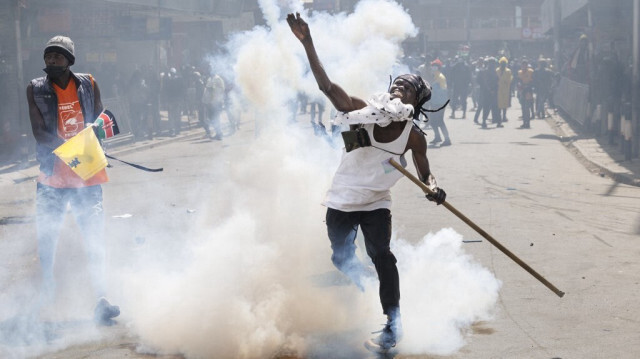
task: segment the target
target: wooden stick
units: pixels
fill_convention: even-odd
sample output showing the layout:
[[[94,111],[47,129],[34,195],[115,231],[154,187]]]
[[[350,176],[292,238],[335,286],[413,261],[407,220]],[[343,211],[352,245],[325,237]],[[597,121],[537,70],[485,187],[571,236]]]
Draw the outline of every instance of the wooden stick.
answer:
[[[501,251],[543,284],[557,295],[562,298],[565,293],[561,291],[514,254],[505,247],[485,231],[447,202],[446,201],[441,204],[481,235]],[[424,193],[433,195],[434,193],[429,187],[404,168],[393,159],[389,159],[389,163],[403,174],[422,189]]]

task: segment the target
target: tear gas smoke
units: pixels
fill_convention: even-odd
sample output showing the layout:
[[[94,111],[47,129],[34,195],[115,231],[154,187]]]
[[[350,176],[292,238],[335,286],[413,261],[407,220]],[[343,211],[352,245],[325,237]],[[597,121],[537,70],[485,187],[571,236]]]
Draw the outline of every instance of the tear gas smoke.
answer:
[[[351,336],[358,343],[381,321],[376,282],[370,283],[364,294],[352,286],[319,286],[312,278],[332,270],[329,244],[323,222],[325,209],[320,204],[340,154],[321,141],[287,123],[289,104],[299,91],[316,98],[320,95],[302,47],[291,33],[284,18],[287,12],[300,11],[299,7],[282,8],[283,2],[262,0],[260,4],[268,25],[234,36],[227,44],[227,56],[213,59],[214,68],[233,70],[224,77],[234,79],[246,109],[256,110],[262,131],[254,143],[238,153],[224,184],[211,197],[225,195],[227,208],[211,208],[208,216],[225,218],[222,224],[212,227],[203,223],[196,236],[199,240],[187,257],[183,272],[169,274],[152,266],[131,275],[125,292],[132,300],[126,302],[134,328],[145,343],[164,352],[180,352],[190,357],[263,358],[285,349],[312,356],[328,345],[333,356],[352,355],[337,342],[318,345],[318,338],[333,333]],[[406,328],[403,349],[413,353],[452,353],[464,344],[462,330],[477,320],[490,318],[499,286],[494,277],[461,251],[461,237],[452,230],[443,230],[414,246],[403,240],[395,241],[403,285],[402,309]],[[401,41],[417,32],[409,16],[397,3],[382,0],[362,1],[352,14],[329,15],[324,13],[303,16],[310,26],[317,50],[330,77],[352,94],[366,98],[373,91],[383,91],[399,57]]]
[[[212,58],[212,69],[235,84],[237,103],[246,112],[255,112],[257,139],[225,156],[232,163],[210,193],[197,193],[211,200],[197,227],[184,229],[184,237],[176,241],[184,247],[171,252],[171,266],[157,258],[165,258],[167,249],[148,247],[144,255],[115,274],[111,267],[113,301],[123,307],[121,320],[144,344],[144,350],[160,353],[181,353],[190,358],[267,358],[279,352],[293,352],[309,357],[363,358],[362,342],[383,320],[377,292],[377,281],[369,281],[363,293],[353,285],[344,285],[344,277],[333,269],[324,220],[325,210],[320,204],[339,160],[340,152],[309,131],[287,121],[290,115],[288,105],[300,91],[312,98],[321,98],[301,45],[291,32],[284,18],[288,12],[303,10],[300,1],[259,0],[268,26],[233,35],[226,45],[225,55]],[[461,249],[461,237],[449,228],[433,234],[427,234],[417,245],[397,237],[392,242],[399,266],[402,296],[401,305],[404,327],[403,352],[449,354],[464,346],[464,332],[474,321],[490,319],[500,283]],[[403,72],[397,61],[401,52],[401,41],[418,33],[410,17],[399,4],[386,0],[367,0],[359,3],[352,14],[302,13],[310,27],[316,48],[330,78],[352,95],[366,98],[374,92],[387,90],[389,76]],[[212,154],[211,167],[219,162],[219,154]]]

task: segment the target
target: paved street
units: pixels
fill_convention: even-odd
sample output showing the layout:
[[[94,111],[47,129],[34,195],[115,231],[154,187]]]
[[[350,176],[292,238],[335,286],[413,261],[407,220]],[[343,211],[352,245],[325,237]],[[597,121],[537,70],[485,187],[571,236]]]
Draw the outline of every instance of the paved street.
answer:
[[[335,158],[314,158],[315,167],[300,163],[311,159],[305,148],[295,147],[282,135],[274,146],[263,132],[255,136],[254,116],[245,116],[241,130],[222,141],[202,141],[199,129],[170,143],[153,142],[135,151],[122,147],[111,152],[120,158],[152,167],[164,167],[164,173],[145,173],[115,162],[109,172],[112,181],[104,186],[111,269],[115,273],[110,284],[123,312],[118,326],[96,330],[87,322],[93,305],[86,275],[81,269],[85,260],[70,215],[58,246],[57,272],[67,276],[54,308],[47,308],[42,315],[48,323],[57,323],[48,344],[8,335],[12,321],[27,312],[38,276],[34,221],[35,167],[0,174],[0,286],[0,357],[75,358],[131,358],[201,356],[208,343],[201,333],[222,333],[208,326],[241,325],[227,318],[248,313],[209,313],[206,308],[228,302],[229,296],[214,292],[211,297],[194,298],[180,293],[195,293],[191,285],[211,286],[210,277],[184,267],[184,258],[204,267],[203,274],[226,270],[239,284],[248,277],[269,275],[269,264],[278,259],[258,237],[288,242],[293,253],[301,241],[324,241],[323,208],[319,205]],[[451,135],[452,147],[429,147],[428,156],[440,186],[448,192],[447,200],[567,295],[559,298],[444,208],[426,202],[416,186],[404,178],[393,190],[394,229],[407,241],[418,242],[426,232],[451,227],[464,237],[463,249],[502,282],[493,318],[473,324],[465,335],[466,342],[457,353],[445,356],[404,354],[401,346],[395,358],[532,358],[637,358],[640,354],[640,310],[636,304],[640,291],[640,188],[618,182],[565,147],[568,128],[559,117],[532,120],[531,130],[519,130],[518,108],[510,109],[505,127],[482,129],[472,122],[473,111],[464,119],[445,119]],[[298,256],[284,255],[290,267],[284,274],[306,273],[307,261],[331,264],[326,251],[315,256],[304,248]],[[185,315],[198,320],[198,313],[173,312],[157,303],[176,303],[175,308],[203,307],[203,319],[216,315],[224,319],[195,328],[183,327]],[[274,357],[274,352],[252,352],[251,339],[246,337],[248,348],[234,352],[211,352],[207,357]],[[208,252],[222,251],[227,241],[243,243],[244,252],[209,261]],[[295,126],[305,129],[309,147],[324,145],[323,141],[314,137],[306,116],[299,116]],[[370,358],[358,344],[330,357]],[[299,307],[290,308],[289,329],[308,319],[294,316]],[[157,297],[157,293],[175,293],[175,301]],[[183,284],[171,280],[182,275],[190,280]],[[275,357],[288,358],[298,354],[285,351]],[[256,294],[269,283],[256,282]],[[244,211],[255,216],[249,220],[238,214]],[[295,240],[277,238],[282,231]],[[299,341],[316,335],[302,332]],[[310,303],[306,294],[296,302]],[[314,303],[318,311],[325,309],[323,303]],[[222,293],[234,293],[233,285]],[[289,153],[281,159],[270,156]],[[140,268],[150,272],[140,277]],[[223,244],[210,236],[224,238]],[[428,141],[434,136],[427,128]],[[268,337],[269,327],[261,334]]]

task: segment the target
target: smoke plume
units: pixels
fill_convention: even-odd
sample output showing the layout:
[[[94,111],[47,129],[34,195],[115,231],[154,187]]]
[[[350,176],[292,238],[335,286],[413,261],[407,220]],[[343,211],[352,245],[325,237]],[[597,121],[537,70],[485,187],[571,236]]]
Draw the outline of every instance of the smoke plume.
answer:
[[[144,242],[144,253],[111,270],[112,300],[123,308],[119,321],[143,344],[138,350],[156,353],[180,353],[189,358],[267,358],[285,354],[314,358],[365,358],[362,342],[384,321],[378,298],[377,280],[368,281],[363,292],[333,268],[324,219],[326,209],[320,205],[340,159],[341,151],[299,123],[291,123],[291,105],[300,91],[312,98],[322,98],[308,65],[302,44],[293,36],[285,20],[286,13],[299,11],[309,24],[317,51],[330,78],[352,95],[364,98],[387,89],[389,75],[398,75],[405,67],[399,63],[402,41],[418,33],[406,10],[391,0],[362,0],[351,14],[304,13],[301,1],[259,0],[267,25],[233,35],[225,45],[224,55],[211,55],[211,69],[235,84],[234,103],[247,119],[255,120],[255,139],[228,152],[211,154],[211,162],[203,165],[218,168],[215,186],[193,184],[194,195],[208,200],[195,225],[180,227],[180,237],[166,241],[167,247]],[[426,228],[421,240],[403,238],[403,233],[394,233],[393,250],[398,260],[402,292],[401,309],[405,332],[400,352],[415,354],[451,354],[465,344],[464,333],[474,321],[491,319],[500,283],[461,248],[462,237],[450,228],[428,234]],[[153,191],[165,191],[148,183],[140,197],[154,197]],[[148,219],[148,232],[153,232],[153,219]],[[127,248],[116,248],[115,252],[132,252]]]
[[[235,82],[244,110],[256,112],[258,139],[236,153],[222,184],[210,197],[225,196],[211,205],[207,217],[222,219],[215,225],[203,224],[190,234],[196,239],[185,257],[185,269],[171,273],[146,263],[141,269],[129,274],[126,293],[135,300],[127,301],[133,326],[145,344],[164,352],[180,352],[189,357],[262,358],[286,351],[315,358],[330,352],[333,357],[362,357],[361,343],[383,320],[377,294],[377,281],[371,281],[362,293],[331,267],[329,245],[323,220],[325,209],[319,205],[341,154],[307,130],[288,123],[290,104],[300,91],[311,97],[321,97],[301,45],[291,33],[285,20],[286,12],[301,11],[300,3],[262,0],[261,4],[267,25],[233,36],[226,45],[226,55],[213,58],[214,70],[228,72],[223,76]],[[449,228],[433,234],[427,234],[417,245],[401,239],[394,240],[394,249],[399,261],[403,295],[402,306],[405,334],[402,350],[411,353],[453,353],[465,344],[463,333],[474,321],[490,318],[499,287],[497,280],[461,249],[461,237]],[[418,32],[406,11],[394,1],[370,0],[360,2],[352,14],[302,13],[310,27],[316,48],[329,76],[351,94],[365,98],[374,91],[385,91],[389,75],[400,70],[396,63],[401,53],[401,42]]]

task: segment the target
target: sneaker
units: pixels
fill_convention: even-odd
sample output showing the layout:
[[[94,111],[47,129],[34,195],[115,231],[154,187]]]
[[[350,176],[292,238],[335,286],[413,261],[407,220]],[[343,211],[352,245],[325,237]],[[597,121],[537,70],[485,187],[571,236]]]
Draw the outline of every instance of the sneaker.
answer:
[[[446,140],[443,142],[442,142],[440,146],[442,147],[443,146],[449,146],[451,145],[451,141],[448,139]]]
[[[381,331],[375,332],[372,334],[381,333],[376,337],[365,341],[364,345],[367,350],[377,353],[385,354],[395,347],[401,338],[401,326],[399,313],[392,320],[390,315],[388,318],[387,323]]]
[[[436,139],[435,139],[429,142],[429,144],[435,145],[436,144],[440,143],[442,140],[438,138]]]
[[[103,296],[99,300],[95,308],[94,313],[94,321],[97,325],[102,326],[113,326],[116,322],[112,319],[120,315],[120,311],[119,306],[115,306],[110,304]]]

